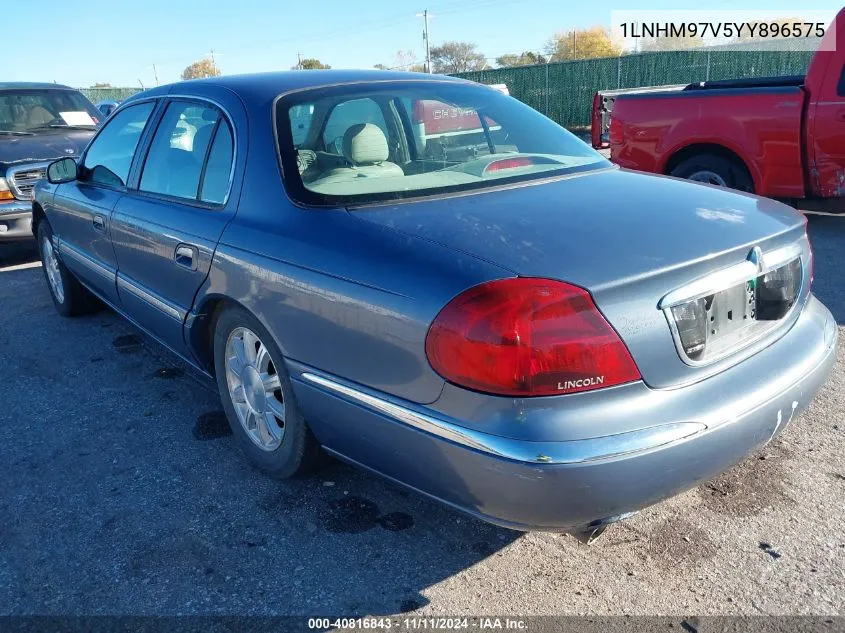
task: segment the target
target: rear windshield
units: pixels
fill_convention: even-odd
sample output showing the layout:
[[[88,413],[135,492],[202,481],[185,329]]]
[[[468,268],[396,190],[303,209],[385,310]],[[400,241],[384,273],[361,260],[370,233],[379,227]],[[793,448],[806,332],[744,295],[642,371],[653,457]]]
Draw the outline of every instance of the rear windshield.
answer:
[[[74,90],[60,89],[16,89],[14,90],[0,90],[0,131],[37,133],[35,132],[57,128],[72,128],[93,129],[99,122],[103,115],[80,93]]]
[[[477,85],[427,81],[360,84],[304,91],[279,99],[276,112],[277,136],[286,186],[293,198],[306,204],[326,205],[353,204],[426,196],[491,187],[509,183],[553,177],[579,171],[608,167],[609,163],[581,140],[524,104],[493,89]]]

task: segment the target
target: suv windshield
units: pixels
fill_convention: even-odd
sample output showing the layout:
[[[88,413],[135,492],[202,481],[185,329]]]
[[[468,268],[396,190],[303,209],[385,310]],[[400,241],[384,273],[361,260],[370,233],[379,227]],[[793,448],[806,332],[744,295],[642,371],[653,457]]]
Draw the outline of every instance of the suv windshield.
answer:
[[[32,132],[57,128],[70,128],[93,129],[103,116],[81,93],[74,90],[62,89],[15,89],[13,90],[0,90],[0,132]]]
[[[507,183],[554,177],[572,172],[606,167],[610,164],[604,158],[563,128],[524,104],[493,89],[470,84],[427,81],[408,81],[350,85],[299,92],[278,100],[276,114],[278,142],[286,186],[293,198],[303,203],[321,205],[352,204],[431,195],[490,187]]]

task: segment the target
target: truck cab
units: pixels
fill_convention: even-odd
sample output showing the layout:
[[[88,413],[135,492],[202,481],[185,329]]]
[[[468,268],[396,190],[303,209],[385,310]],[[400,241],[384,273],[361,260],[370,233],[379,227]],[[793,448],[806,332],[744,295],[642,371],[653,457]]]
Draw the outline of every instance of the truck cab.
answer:
[[[36,183],[45,176],[47,165],[54,159],[79,156],[104,117],[82,93],[67,86],[45,83],[0,83],[0,242],[13,241],[32,238],[31,221],[31,200]]]

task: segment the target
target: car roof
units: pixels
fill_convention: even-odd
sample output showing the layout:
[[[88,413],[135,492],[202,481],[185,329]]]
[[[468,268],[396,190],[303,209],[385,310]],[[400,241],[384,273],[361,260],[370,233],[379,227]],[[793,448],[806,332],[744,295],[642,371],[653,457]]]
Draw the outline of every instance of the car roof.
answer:
[[[0,90],[25,89],[50,89],[71,90],[75,90],[74,88],[64,85],[55,83],[43,82],[0,82]]]
[[[219,87],[227,89],[242,97],[256,98],[262,100],[274,98],[278,95],[290,91],[351,83],[385,81],[428,81],[470,83],[465,80],[444,75],[376,70],[300,70],[223,76],[183,81],[151,89],[133,96],[133,100],[142,95],[147,96],[194,92],[201,93],[205,87]]]

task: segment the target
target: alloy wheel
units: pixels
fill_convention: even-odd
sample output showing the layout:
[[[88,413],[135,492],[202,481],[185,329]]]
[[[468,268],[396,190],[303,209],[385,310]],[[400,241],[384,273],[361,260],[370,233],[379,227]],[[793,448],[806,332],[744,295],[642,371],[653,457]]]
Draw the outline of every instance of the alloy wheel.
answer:
[[[43,264],[50,287],[56,299],[59,303],[64,303],[65,293],[57,257],[53,246],[49,237],[45,237],[42,241],[42,256]]]
[[[227,340],[225,352],[225,364],[227,385],[233,407],[240,423],[252,441],[262,450],[272,451],[280,447],[285,431],[285,406],[281,380],[268,349],[254,332],[243,326],[233,329]]]

